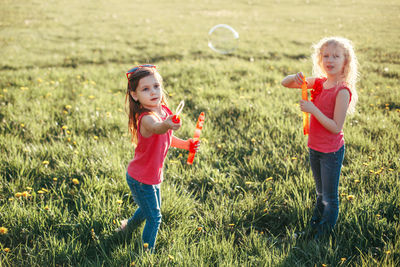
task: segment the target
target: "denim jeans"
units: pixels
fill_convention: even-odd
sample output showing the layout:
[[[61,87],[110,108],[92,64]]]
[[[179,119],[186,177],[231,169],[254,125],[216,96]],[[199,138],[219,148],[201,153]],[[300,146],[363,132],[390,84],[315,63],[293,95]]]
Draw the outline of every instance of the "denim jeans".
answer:
[[[156,185],[149,185],[141,183],[130,177],[128,173],[126,175],[126,179],[132,193],[134,200],[139,207],[131,218],[129,218],[127,226],[130,228],[139,226],[142,222],[146,220],[146,223],[143,231],[142,238],[143,243],[147,243],[150,250],[154,250],[156,239],[162,216],[161,213],[161,199],[160,184]]]
[[[315,207],[311,221],[311,227],[317,231],[316,238],[323,235],[327,232],[331,231],[335,225],[338,217],[339,209],[339,202],[338,191],[339,179],[345,151],[345,146],[343,145],[338,151],[330,153],[323,153],[310,149],[309,152],[310,163],[314,178],[316,187],[316,193],[317,195]]]

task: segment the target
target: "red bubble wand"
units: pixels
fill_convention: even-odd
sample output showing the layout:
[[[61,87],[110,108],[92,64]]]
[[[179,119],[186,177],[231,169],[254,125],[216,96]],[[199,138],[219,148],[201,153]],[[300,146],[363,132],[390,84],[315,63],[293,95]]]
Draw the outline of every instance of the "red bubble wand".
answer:
[[[174,123],[178,123],[180,122],[180,118],[179,114],[180,114],[184,106],[184,100],[182,100],[178,106],[176,110],[175,114],[172,118],[172,122]]]
[[[198,118],[194,134],[193,138],[193,142],[191,142],[189,150],[189,156],[188,154],[187,164],[191,165],[192,164],[196,153],[195,146],[198,144],[201,133],[203,127],[205,116],[204,112],[201,112],[201,113]]]

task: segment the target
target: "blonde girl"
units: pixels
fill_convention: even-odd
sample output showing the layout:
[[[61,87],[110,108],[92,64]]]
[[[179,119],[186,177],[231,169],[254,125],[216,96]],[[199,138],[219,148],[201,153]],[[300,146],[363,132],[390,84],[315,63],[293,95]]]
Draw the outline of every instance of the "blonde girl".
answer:
[[[343,126],[347,114],[354,112],[357,99],[356,84],[358,76],[358,62],[351,41],[341,37],[327,37],[319,41],[314,47],[314,52],[312,56],[313,64],[313,77],[306,78],[307,87],[311,89],[311,101],[300,100],[300,109],[311,114],[308,142],[310,163],[316,187],[316,203],[310,225],[315,234],[316,239],[331,233],[337,221],[339,209],[338,186],[345,149]],[[282,85],[289,88],[300,88],[305,75],[300,72],[296,74],[289,75],[282,80]]]

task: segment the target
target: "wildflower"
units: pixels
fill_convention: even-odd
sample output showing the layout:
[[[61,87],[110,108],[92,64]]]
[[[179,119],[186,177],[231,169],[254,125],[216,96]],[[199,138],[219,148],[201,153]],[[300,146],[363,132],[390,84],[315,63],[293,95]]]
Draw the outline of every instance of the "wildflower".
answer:
[[[341,263],[344,263],[346,260],[347,259],[343,257],[342,259],[341,257]]]
[[[116,200],[117,204],[122,204],[124,202],[121,200],[117,200],[117,202]]]
[[[0,234],[5,235],[3,234],[7,234],[8,230],[6,227],[0,227]]]
[[[247,185],[252,185],[254,183],[250,181],[248,181],[244,183]]]
[[[78,185],[79,184],[79,180],[75,178],[73,179],[72,180],[73,184]]]
[[[113,223],[115,226],[116,222],[115,219],[113,219]]]
[[[20,125],[23,129],[25,126],[22,122]]]
[[[357,184],[360,183],[360,180],[356,179],[354,182]]]
[[[8,253],[10,250],[10,248],[4,248],[4,252]]]
[[[144,243],[143,245],[144,249],[147,249],[148,247],[148,243]]]
[[[32,196],[28,193],[30,192],[25,191],[23,193],[22,191],[22,196],[27,197],[25,198]]]
[[[47,193],[49,191],[47,189],[43,188],[41,190]]]
[[[67,130],[68,128],[69,127],[65,125],[63,126],[62,127],[63,130]]]
[[[37,78],[37,82],[42,83],[44,81],[40,78]]]
[[[376,216],[379,220],[381,216],[382,215],[378,214]]]
[[[370,164],[366,163],[363,163],[364,166],[368,166]]]
[[[341,193],[341,197],[344,197],[348,194],[345,193]]]
[[[268,177],[266,180],[267,182],[273,180],[273,177]]]
[[[92,99],[96,98],[94,97],[96,96],[91,95],[87,98]]]
[[[390,171],[394,171],[395,170],[391,168],[387,169]]]
[[[390,255],[391,253],[390,249],[389,251],[388,249],[385,253],[387,254],[385,255]]]
[[[66,105],[65,108],[66,109],[68,110],[72,108],[72,106],[70,105]]]
[[[99,137],[95,135],[93,138],[96,140],[98,140]]]
[[[46,160],[41,163],[44,165],[48,165],[49,163],[50,162]]]
[[[266,208],[262,211],[265,213],[269,210]]]
[[[235,225],[233,224],[229,224],[230,227],[233,227]]]
[[[297,160],[297,157],[293,157],[290,159],[294,160]]]
[[[28,187],[30,186],[26,187],[27,190],[32,190],[32,187]]]
[[[59,178],[55,177],[54,176],[53,181],[57,181],[58,179]]]
[[[135,262],[131,262],[130,266],[135,266]]]
[[[11,197],[7,199],[9,200],[7,201],[13,201],[15,199]]]
[[[63,109],[63,114],[68,114],[68,111],[64,110]]]
[[[44,208],[46,211],[49,210],[49,207],[46,205]]]
[[[169,260],[173,261],[174,259],[175,258],[171,255],[168,255]]]
[[[349,195],[348,194],[347,199],[350,201],[354,200],[355,196],[354,198],[354,195]]]
[[[38,190],[37,194],[38,193],[39,194],[43,194],[46,193],[42,190]]]
[[[202,227],[198,227],[197,230],[200,231],[202,230]]]
[[[329,265],[325,264],[322,264],[322,267],[327,267]]]
[[[252,143],[255,143],[256,141],[255,137],[254,139],[253,137],[251,140]]]
[[[22,193],[18,192],[15,194],[15,197],[20,198],[22,195]]]

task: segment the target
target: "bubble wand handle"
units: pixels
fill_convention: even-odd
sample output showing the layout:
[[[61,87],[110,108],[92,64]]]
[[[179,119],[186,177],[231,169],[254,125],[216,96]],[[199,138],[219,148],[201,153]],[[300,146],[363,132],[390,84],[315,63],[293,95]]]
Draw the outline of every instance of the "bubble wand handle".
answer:
[[[205,116],[204,112],[201,112],[201,113],[198,118],[198,119],[194,133],[193,139],[193,143],[195,143],[199,141],[199,137],[200,137],[204,122]],[[187,164],[191,165],[193,162],[196,152],[194,146],[191,146],[189,150],[189,156],[188,154]]]
[[[303,131],[304,135],[308,135],[309,133],[309,117],[307,112],[303,112]],[[304,100],[308,100],[307,86],[307,82],[306,82],[305,78],[306,77],[302,78],[303,82],[301,86],[302,92],[302,99]]]
[[[180,123],[180,118],[179,114],[180,114],[184,106],[184,100],[182,100],[178,106],[176,110],[175,114],[172,118],[172,122],[175,123]]]

